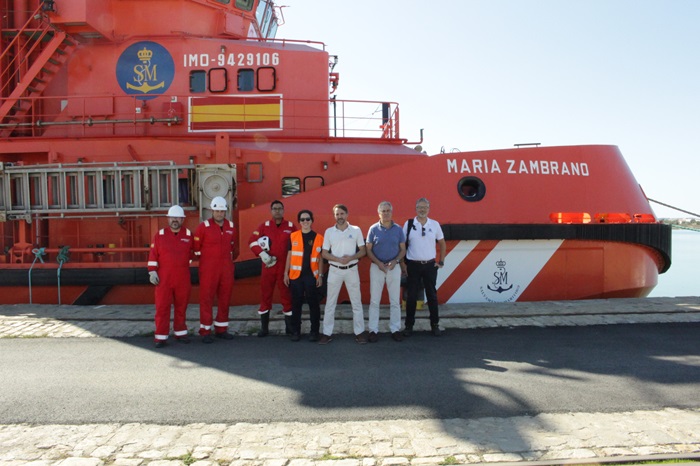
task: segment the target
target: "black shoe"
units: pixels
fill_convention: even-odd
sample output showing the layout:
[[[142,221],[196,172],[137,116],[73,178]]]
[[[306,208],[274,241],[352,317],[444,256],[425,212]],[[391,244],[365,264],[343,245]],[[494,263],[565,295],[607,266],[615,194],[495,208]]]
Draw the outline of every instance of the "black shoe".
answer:
[[[431,326],[431,332],[433,336],[437,337],[441,336],[441,331],[438,325],[436,324],[432,325]]]
[[[300,334],[296,332],[293,332],[291,336],[291,341],[296,342],[300,341]]]
[[[227,332],[224,332],[220,333],[216,333],[215,336],[217,338],[225,340],[233,340],[234,338],[235,337],[231,334]]]
[[[202,339],[202,342],[206,344],[210,344],[214,342],[214,337],[210,334],[206,334],[208,335],[204,335]]]
[[[392,339],[397,342],[399,342],[403,341],[403,337],[401,333],[402,332],[396,331],[391,334]]]
[[[178,343],[189,344],[191,341],[189,337],[185,335],[185,336],[180,337],[176,337],[176,339]]]
[[[261,325],[261,329],[260,330],[257,334],[258,337],[266,337],[269,333],[269,321],[270,311],[267,312],[263,314],[260,314]]]
[[[413,333],[413,327],[405,327],[403,334],[404,337],[411,337]]]
[[[311,342],[318,342],[319,340],[319,332],[310,332],[308,340]]]
[[[284,315],[285,329],[285,334],[287,335],[291,335],[293,334],[291,322],[291,316]]]
[[[155,342],[155,348],[162,348],[166,346],[167,344],[168,343],[164,340],[160,340]]]

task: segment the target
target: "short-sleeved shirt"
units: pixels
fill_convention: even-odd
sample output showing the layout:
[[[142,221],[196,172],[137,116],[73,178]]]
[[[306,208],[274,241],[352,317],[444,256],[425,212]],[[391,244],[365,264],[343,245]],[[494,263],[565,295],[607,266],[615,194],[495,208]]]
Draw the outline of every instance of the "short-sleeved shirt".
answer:
[[[397,224],[393,222],[389,228],[383,227],[380,221],[375,224],[368,229],[367,242],[372,244],[372,252],[380,262],[387,263],[393,260],[399,255],[400,249],[400,244],[405,242],[405,235],[401,227]]]
[[[436,259],[436,241],[444,239],[444,235],[440,225],[437,221],[428,218],[425,225],[421,225],[417,218],[414,218],[412,231],[408,235],[408,220],[404,225],[403,229],[404,233],[408,239],[408,246],[406,256],[406,260],[425,261]]]
[[[344,230],[339,230],[335,225],[327,229],[324,235],[323,249],[329,251],[333,256],[342,257],[348,255],[353,255],[357,252],[359,248],[365,245],[362,233],[359,227],[348,224],[348,227]],[[343,264],[335,261],[329,261],[329,263],[339,266],[351,265],[358,262],[358,260],[353,260],[347,264]]]

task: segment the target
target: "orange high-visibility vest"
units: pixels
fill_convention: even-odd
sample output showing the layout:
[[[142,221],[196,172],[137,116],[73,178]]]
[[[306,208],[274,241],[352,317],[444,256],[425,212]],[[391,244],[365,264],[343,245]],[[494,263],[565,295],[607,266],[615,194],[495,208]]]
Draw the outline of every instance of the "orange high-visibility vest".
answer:
[[[302,230],[294,231],[290,236],[291,245],[290,256],[291,254],[290,265],[289,278],[293,280],[300,277],[303,263],[304,248]],[[321,259],[321,254],[323,243],[323,236],[317,233],[313,244],[310,259],[310,264],[314,277],[318,277],[319,262]]]

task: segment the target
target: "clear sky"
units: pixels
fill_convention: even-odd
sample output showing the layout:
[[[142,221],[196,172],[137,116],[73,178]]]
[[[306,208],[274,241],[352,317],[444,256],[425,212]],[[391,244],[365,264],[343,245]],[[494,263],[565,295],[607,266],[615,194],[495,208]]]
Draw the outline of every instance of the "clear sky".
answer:
[[[328,52],[339,56],[340,85],[337,98],[399,102],[401,113],[401,137],[418,142],[420,127],[425,129],[424,149],[430,154],[458,149],[463,151],[510,148],[515,144],[537,142],[543,145],[617,144],[648,197],[698,214],[700,209],[700,0],[382,0],[371,2],[328,0],[279,0],[286,22],[278,31],[277,38],[317,40],[326,43]],[[686,217],[682,213],[651,204],[659,217]]]

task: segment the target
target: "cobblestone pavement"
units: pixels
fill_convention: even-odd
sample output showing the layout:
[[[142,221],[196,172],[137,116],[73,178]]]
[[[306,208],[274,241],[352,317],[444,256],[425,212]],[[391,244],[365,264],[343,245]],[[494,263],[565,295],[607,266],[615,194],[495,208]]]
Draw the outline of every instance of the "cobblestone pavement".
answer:
[[[700,297],[683,297],[679,298],[659,298],[509,303],[447,304],[440,307],[441,325],[444,329],[457,328],[462,329],[511,326],[566,326],[635,323],[700,322]],[[153,305],[72,306],[18,304],[20,305],[0,305],[0,338],[63,337],[75,338],[94,337],[132,337],[152,334],[154,329],[154,310]],[[239,335],[252,335],[260,329],[256,305],[231,307],[229,331]],[[352,334],[352,313],[349,305],[338,305],[336,312],[335,333]],[[198,305],[189,305],[188,310],[188,326],[193,334],[198,328]],[[424,309],[417,312],[415,330],[429,330],[428,311]],[[272,317],[270,327],[271,333],[281,334],[284,329],[283,316],[279,313]],[[380,331],[388,331],[388,307],[382,306],[381,312]],[[308,325],[306,315],[303,320]]]
[[[670,409],[614,413],[569,413],[505,418],[405,420],[364,422],[195,424],[175,426],[143,424],[41,425],[0,425],[0,466],[97,466],[113,464],[127,466],[214,466],[218,465],[293,466],[373,466],[525,462],[581,463],[609,459],[684,457],[700,460],[700,409]],[[700,297],[497,304],[447,305],[441,307],[441,326],[446,329],[509,326],[558,326],[669,322],[700,322]],[[126,337],[153,334],[153,306],[102,306],[0,305],[0,338],[71,338]],[[240,335],[256,333],[258,326],[256,305],[232,308],[231,331]],[[352,327],[350,306],[340,306],[337,315],[337,333],[351,333]],[[197,306],[191,306],[188,312],[190,330],[196,329]],[[276,315],[271,330],[281,334],[284,320]],[[427,312],[418,318],[417,330],[428,329]]]

